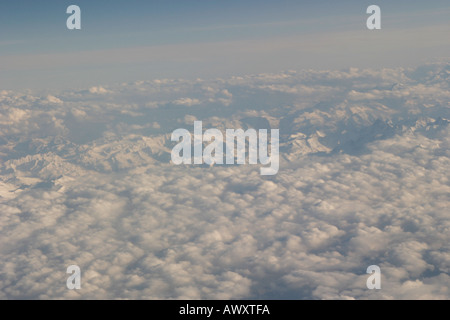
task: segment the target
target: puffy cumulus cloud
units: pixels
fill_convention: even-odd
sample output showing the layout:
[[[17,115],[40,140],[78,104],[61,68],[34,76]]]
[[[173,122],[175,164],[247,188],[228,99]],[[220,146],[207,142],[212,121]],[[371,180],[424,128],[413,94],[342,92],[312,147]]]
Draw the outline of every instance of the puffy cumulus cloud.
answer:
[[[108,88],[108,94],[101,95],[89,91],[54,93],[59,102],[31,93],[0,91],[0,299],[221,299],[281,298],[294,299],[450,299],[450,234],[449,199],[450,135],[448,103],[448,65],[425,66],[426,71],[401,69],[287,72],[218,79],[140,81]],[[170,164],[170,132],[181,125],[190,130],[194,120],[204,120],[204,128],[280,128],[280,170],[276,176],[261,176],[258,166],[177,166]],[[66,289],[66,268],[73,263],[81,267],[82,290]],[[374,264],[381,267],[382,290],[366,289],[367,267]],[[194,108],[183,108],[169,101],[186,101],[188,96],[197,98]]]
[[[193,98],[195,99],[189,98],[180,98],[182,99],[178,99],[172,102],[177,105],[191,106],[200,104],[200,100]]]
[[[63,101],[56,97],[51,95],[48,95],[46,98],[41,101],[41,104],[47,104],[62,105],[63,103]]]
[[[109,93],[109,91],[103,87],[101,86],[95,86],[90,88],[89,87],[89,92],[93,94],[105,94]]]

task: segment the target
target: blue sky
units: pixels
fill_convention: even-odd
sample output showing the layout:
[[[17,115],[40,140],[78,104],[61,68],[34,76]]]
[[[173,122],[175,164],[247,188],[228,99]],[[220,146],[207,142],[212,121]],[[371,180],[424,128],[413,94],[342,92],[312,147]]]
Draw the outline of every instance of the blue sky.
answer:
[[[0,5],[0,86],[5,89],[26,88],[81,87],[91,84],[168,77],[207,77],[226,76],[243,73],[275,72],[283,69],[334,68],[377,66],[422,63],[429,59],[446,57],[450,47],[448,34],[450,6],[448,1],[331,1],[278,1],[256,0],[207,1],[203,0],[179,1],[79,1],[3,1]],[[382,8],[382,30],[373,32],[365,29],[366,7],[376,3]],[[66,29],[66,8],[73,3],[81,7],[82,13],[82,30],[70,31]]]

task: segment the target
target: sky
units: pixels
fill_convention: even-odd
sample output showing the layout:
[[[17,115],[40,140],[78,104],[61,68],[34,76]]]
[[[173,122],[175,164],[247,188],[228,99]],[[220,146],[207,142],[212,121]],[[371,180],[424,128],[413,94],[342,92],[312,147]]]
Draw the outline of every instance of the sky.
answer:
[[[179,78],[214,77],[295,69],[397,66],[416,65],[445,57],[450,49],[448,17],[450,10],[449,1],[378,1],[382,16],[382,30],[370,31],[366,29],[366,8],[373,3],[365,1],[197,1],[133,1],[3,1],[0,5],[0,86],[4,89],[37,89],[85,87],[91,85],[160,78]],[[66,7],[76,3],[81,9],[82,30],[68,30],[66,26]]]

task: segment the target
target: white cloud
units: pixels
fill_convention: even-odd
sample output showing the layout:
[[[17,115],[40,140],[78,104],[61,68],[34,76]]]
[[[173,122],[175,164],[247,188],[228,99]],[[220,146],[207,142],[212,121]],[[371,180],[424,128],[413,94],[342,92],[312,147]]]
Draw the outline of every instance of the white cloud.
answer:
[[[196,99],[188,98],[181,98],[174,101],[172,102],[177,105],[191,106],[200,104],[200,100]]]
[[[419,81],[409,76],[414,70],[367,70],[290,72],[205,81],[166,80],[125,84],[100,97],[89,92],[55,93],[61,103],[42,105],[40,96],[11,91],[0,93],[0,272],[0,298],[93,299],[110,298],[150,299],[243,299],[247,298],[334,299],[446,299],[450,298],[449,253],[450,234],[448,169],[450,165],[448,113],[448,80],[435,77],[449,65],[431,67],[432,72]],[[184,123],[188,129],[196,119],[204,120],[205,125],[219,128],[279,126],[281,130],[281,162],[278,174],[270,178],[260,176],[258,166],[175,166],[170,164],[170,132]],[[69,291],[65,285],[67,265],[78,264],[82,270],[82,291]],[[366,289],[366,268],[372,264],[380,265],[382,274],[382,290]],[[174,113],[166,101],[179,101],[186,105],[199,105],[180,113]],[[229,99],[227,108],[217,102],[220,98]],[[150,95],[155,104],[148,105]]]
[[[50,95],[48,95],[42,102],[43,104],[47,103],[59,105],[63,104],[62,100],[61,100],[58,98],[54,96]]]
[[[94,86],[90,88],[89,87],[89,92],[95,94],[106,94],[110,92],[106,89],[100,86]]]

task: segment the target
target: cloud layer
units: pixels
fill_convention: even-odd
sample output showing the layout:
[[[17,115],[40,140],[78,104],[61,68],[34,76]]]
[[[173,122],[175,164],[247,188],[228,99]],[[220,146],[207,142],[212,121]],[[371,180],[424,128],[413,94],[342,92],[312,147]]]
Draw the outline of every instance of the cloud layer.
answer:
[[[0,298],[43,299],[250,299],[446,299],[450,298],[450,218],[448,212],[450,197],[448,170],[450,166],[449,91],[450,64],[435,64],[413,69],[400,69],[286,72],[209,80],[170,80],[143,81],[107,87],[98,86],[82,91],[45,93],[0,91]],[[260,176],[258,166],[175,166],[170,163],[170,132],[180,127],[192,130],[194,120],[202,120],[205,128],[280,128],[280,173],[271,177]],[[82,290],[66,289],[66,267],[72,264],[80,265],[82,273]],[[379,265],[382,273],[382,290],[366,289],[367,267],[373,264]]]

